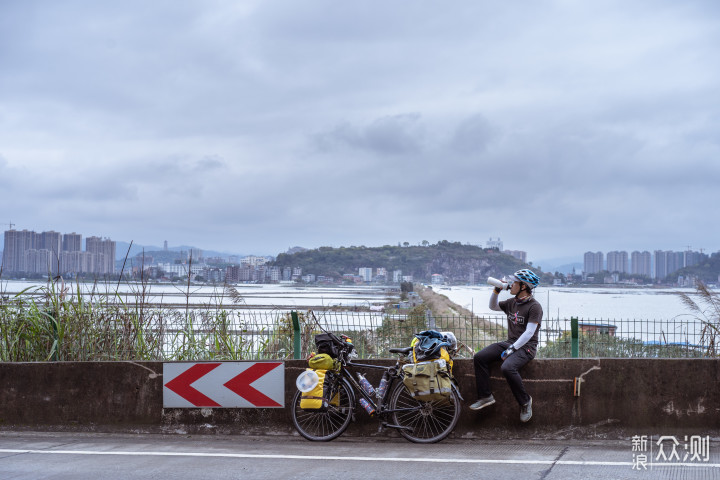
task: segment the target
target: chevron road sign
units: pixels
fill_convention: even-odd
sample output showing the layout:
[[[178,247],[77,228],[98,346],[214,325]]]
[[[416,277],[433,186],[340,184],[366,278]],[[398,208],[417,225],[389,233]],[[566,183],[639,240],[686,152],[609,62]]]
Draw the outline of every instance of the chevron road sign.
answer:
[[[284,407],[284,364],[280,362],[198,362],[194,363],[163,363],[163,408],[280,408]]]

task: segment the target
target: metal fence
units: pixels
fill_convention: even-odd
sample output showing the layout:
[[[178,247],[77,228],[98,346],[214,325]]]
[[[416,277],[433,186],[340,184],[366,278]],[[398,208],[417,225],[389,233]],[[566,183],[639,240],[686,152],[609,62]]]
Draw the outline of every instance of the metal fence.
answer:
[[[314,335],[323,331],[346,334],[351,338],[361,358],[389,358],[388,348],[408,346],[417,332],[427,329],[453,332],[459,341],[458,357],[468,358],[487,345],[507,338],[504,316],[468,317],[434,317],[428,313],[413,315],[365,311],[332,310],[295,312],[283,310],[247,310],[225,306],[213,309],[165,309],[112,305],[85,311],[82,306],[50,305],[40,310],[35,304],[0,304],[0,361],[187,360],[234,360],[306,358],[314,349]],[[690,317],[668,320],[615,320],[553,319],[544,320],[539,333],[538,358],[590,357],[648,357],[652,358],[683,357],[717,357],[720,353],[717,341],[718,328]]]

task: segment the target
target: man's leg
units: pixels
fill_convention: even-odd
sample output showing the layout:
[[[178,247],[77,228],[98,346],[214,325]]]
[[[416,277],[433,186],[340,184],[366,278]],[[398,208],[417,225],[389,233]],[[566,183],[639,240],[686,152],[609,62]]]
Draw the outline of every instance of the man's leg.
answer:
[[[475,374],[478,399],[489,397],[492,393],[490,385],[490,365],[494,362],[499,361],[501,353],[508,347],[505,346],[506,342],[491,344],[475,354],[473,360]]]
[[[534,357],[527,352],[527,348],[522,348],[511,355],[502,363],[501,371],[505,377],[511,389],[513,394],[520,406],[527,405],[530,401],[530,397],[525,390],[519,370]]]

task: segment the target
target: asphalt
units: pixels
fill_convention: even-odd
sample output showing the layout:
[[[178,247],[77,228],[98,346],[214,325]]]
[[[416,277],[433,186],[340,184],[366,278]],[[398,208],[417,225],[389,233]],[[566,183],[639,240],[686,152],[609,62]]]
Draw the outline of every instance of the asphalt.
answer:
[[[434,445],[417,445],[398,438],[372,439],[342,437],[327,443],[309,442],[297,436],[274,436],[119,434],[0,431],[0,480],[33,479],[94,479],[107,477],[121,479],[308,479],[441,478],[484,479],[514,478],[533,479],[720,479],[720,438],[710,438],[702,458],[691,459],[689,441],[678,437],[677,459],[658,458],[657,438],[648,438],[645,446],[631,440],[490,440],[449,439]],[[638,454],[647,456],[646,469],[637,464]],[[666,438],[664,456],[671,453]]]

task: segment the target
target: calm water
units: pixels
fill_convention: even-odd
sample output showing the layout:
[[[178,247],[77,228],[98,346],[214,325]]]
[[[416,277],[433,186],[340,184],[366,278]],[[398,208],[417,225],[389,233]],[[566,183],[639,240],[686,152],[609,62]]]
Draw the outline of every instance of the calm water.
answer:
[[[539,287],[534,296],[543,305],[544,319],[577,317],[587,319],[670,319],[689,312],[678,297],[677,292],[686,293],[695,299],[694,290],[689,288],[677,289],[629,288],[580,288],[558,287],[543,288]],[[492,289],[489,285],[488,286],[462,287],[436,288],[437,292],[446,296],[454,302],[480,315],[496,315],[487,307]],[[502,292],[500,300],[510,297],[509,292]]]
[[[397,302],[398,291],[393,292],[387,287],[350,286],[344,287],[302,287],[291,285],[266,285],[239,285],[235,287],[242,297],[245,305],[273,308],[333,307],[342,306],[346,307],[361,306],[369,307],[386,303],[391,295]],[[163,284],[148,285],[148,299],[150,303],[184,303],[188,287]],[[190,286],[191,303],[215,303],[222,297],[223,303],[227,304],[232,303],[221,287],[205,286]],[[46,286],[45,282],[3,281],[0,284],[0,294],[5,295],[12,295],[25,289]],[[95,285],[89,284],[80,284],[81,293],[88,296],[95,287],[95,293],[103,294],[116,291],[117,283]],[[122,294],[130,294],[139,290],[139,285],[121,283],[117,289]],[[66,284],[74,293],[77,289],[77,284]]]
[[[701,343],[703,323],[691,315],[678,296],[678,291],[687,294],[697,302],[698,298],[693,289],[609,288],[579,288],[552,287],[537,289],[535,295],[542,305],[544,310],[543,331],[550,334],[570,330],[570,317],[577,317],[581,322],[608,325],[612,325],[617,336],[625,338],[634,338],[649,342],[668,343],[676,343],[696,345]],[[505,323],[504,317],[490,310],[488,304],[492,288],[488,285],[478,287],[464,287],[436,288],[437,292],[446,296],[451,300],[481,316],[487,316],[499,323]],[[500,300],[510,297],[509,292],[502,292]]]

